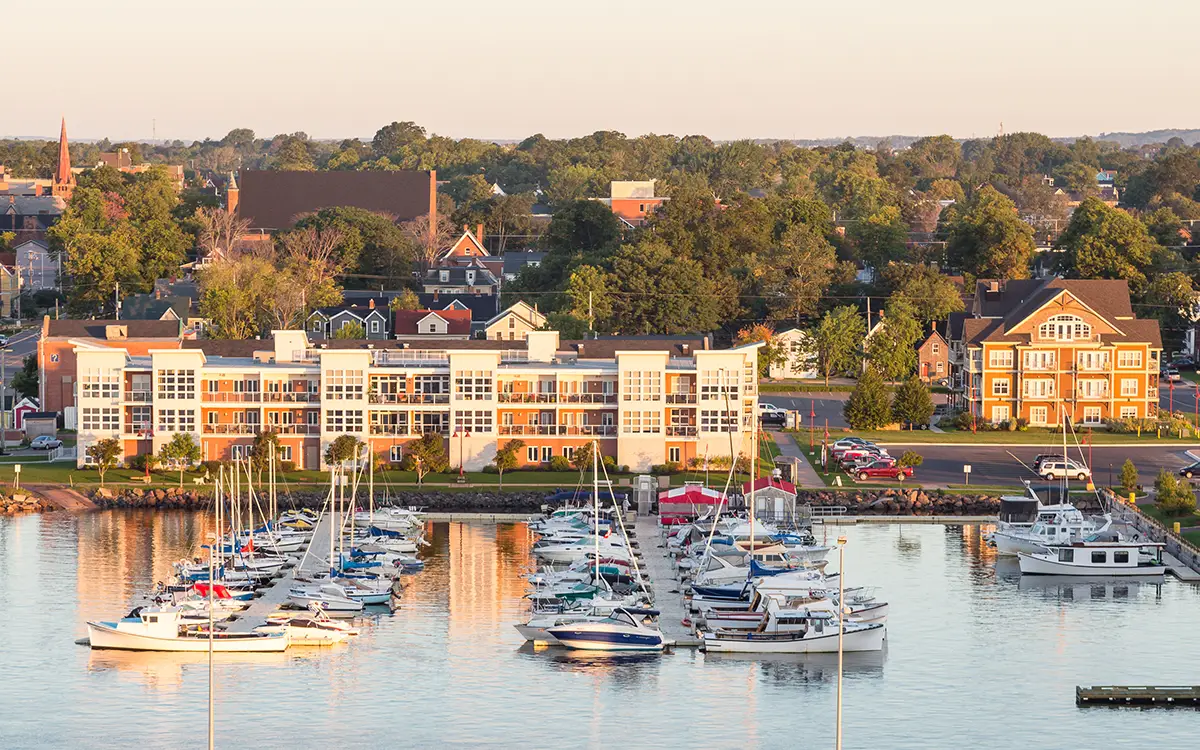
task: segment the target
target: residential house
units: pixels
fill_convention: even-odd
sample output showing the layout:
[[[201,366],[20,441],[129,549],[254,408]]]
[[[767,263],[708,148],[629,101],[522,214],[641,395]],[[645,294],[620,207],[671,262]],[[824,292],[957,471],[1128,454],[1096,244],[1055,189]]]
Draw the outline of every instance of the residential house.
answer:
[[[16,265],[20,273],[23,289],[33,292],[58,289],[61,269],[61,261],[57,254],[50,252],[49,242],[44,239],[31,239],[20,243],[14,247]]]
[[[17,271],[9,259],[5,259],[0,265],[0,317],[7,318],[16,317],[15,313],[19,310],[18,298],[20,294],[21,280]],[[12,252],[6,254],[11,256]]]
[[[503,254],[502,258],[503,262],[502,271],[503,281],[514,281],[526,267],[538,268],[547,254],[543,251],[511,251]]]
[[[611,181],[610,186],[610,197],[600,200],[610,207],[615,215],[632,227],[640,226],[652,212],[669,198],[655,195],[655,180],[644,180],[642,181]]]
[[[757,419],[757,344],[713,351],[706,337],[608,337],[599,340],[561,341],[556,331],[535,331],[522,342],[475,340],[434,342],[423,339],[372,341],[332,340],[316,346],[302,330],[274,331],[269,340],[201,340],[136,352],[106,339],[73,339],[75,390],[79,405],[79,462],[86,463],[86,447],[111,436],[122,441],[124,458],[158,451],[178,433],[191,433],[200,443],[204,460],[224,460],[247,455],[256,433],[270,428],[280,435],[280,457],[308,470],[320,468],[326,447],[346,433],[359,438],[382,460],[400,462],[410,442],[429,434],[441,435],[451,465],[477,471],[491,463],[498,449],[517,438],[526,443],[518,455],[520,465],[543,466],[596,440],[602,453],[640,472],[658,464],[746,452]]]
[[[422,291],[427,294],[437,293],[441,295],[451,294],[458,295],[472,295],[495,296],[499,294],[500,281],[479,259],[475,257],[468,265],[436,266],[427,270],[422,286]]]
[[[773,343],[783,348],[785,355],[782,362],[771,362],[768,368],[768,377],[773,380],[812,379],[820,377],[815,353],[811,351],[810,342],[811,336],[807,331],[797,328],[792,328],[776,333],[773,337]]]
[[[393,333],[398,338],[414,337],[436,339],[454,339],[463,340],[471,338],[471,311],[462,309],[446,309],[442,310],[401,310],[394,313]]]
[[[59,220],[66,206],[66,200],[60,196],[45,195],[27,196],[9,194],[0,196],[0,233],[12,232],[16,235],[14,240],[16,244],[32,240],[44,240],[46,231]]]
[[[546,325],[547,318],[533,307],[523,301],[519,301],[487,321],[484,327],[485,337],[490,340],[499,340],[516,341],[525,340],[530,332],[540,330]]]
[[[1158,321],[1135,317],[1126,280],[1072,280],[1068,279],[979,280],[970,316],[951,321],[955,349],[962,353],[955,382],[964,384],[960,401],[980,419],[998,424],[1019,418],[1033,425],[1058,425],[1066,419],[1078,424],[1100,426],[1107,419],[1153,416],[1158,407],[1158,377],[1162,346]]]
[[[299,171],[245,170],[239,173],[237,183],[230,183],[227,189],[227,210],[236,212],[249,222],[252,233],[267,234],[292,227],[299,218],[325,208],[346,206],[355,207],[381,214],[401,224],[427,215],[436,222],[436,172],[407,170],[367,171]]]
[[[949,345],[944,337],[938,331],[935,321],[931,333],[917,346],[917,366],[920,379],[928,383],[948,384],[950,375]]]
[[[389,313],[386,301],[372,298],[365,305],[356,303],[324,307],[313,311],[308,318],[306,328],[312,338],[321,339],[333,338],[343,326],[356,323],[361,326],[367,339],[377,340],[389,338]]]

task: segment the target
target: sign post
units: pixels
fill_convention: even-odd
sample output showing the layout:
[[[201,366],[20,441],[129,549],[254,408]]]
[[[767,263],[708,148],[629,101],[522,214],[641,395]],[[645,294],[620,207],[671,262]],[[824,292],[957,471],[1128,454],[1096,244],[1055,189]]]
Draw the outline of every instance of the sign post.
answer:
[[[14,489],[19,491],[20,487],[20,480],[21,464],[14,464]]]
[[[963,471],[965,476],[965,480],[964,485],[969,487],[969,479],[972,468],[970,464],[964,464]]]

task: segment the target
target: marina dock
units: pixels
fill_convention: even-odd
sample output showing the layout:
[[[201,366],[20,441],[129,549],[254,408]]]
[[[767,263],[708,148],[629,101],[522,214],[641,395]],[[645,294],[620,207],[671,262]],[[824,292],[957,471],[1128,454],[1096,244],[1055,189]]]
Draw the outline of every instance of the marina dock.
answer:
[[[1200,706],[1200,686],[1094,686],[1090,687],[1076,686],[1076,703],[1080,706],[1114,706],[1118,705],[1167,707],[1172,706],[1182,706],[1195,707]]]
[[[243,611],[228,627],[228,632],[249,632],[266,623],[266,617],[287,601],[288,593],[294,582],[297,574],[324,568],[330,553],[329,525],[332,521],[331,513],[323,513],[314,529],[312,537],[307,547],[298,552],[303,565],[299,561],[295,567],[285,570],[261,596],[254,599],[250,607]]]
[[[689,615],[683,599],[681,584],[671,563],[666,554],[664,541],[657,520],[657,516],[639,515],[634,526],[641,554],[640,564],[645,566],[642,572],[649,580],[654,597],[654,607],[660,612],[659,627],[663,634],[674,641],[676,647],[698,647],[701,643],[690,626],[682,624]]]
[[[1168,571],[1179,580],[1190,583],[1200,583],[1200,573],[1185,564],[1176,557],[1168,552],[1164,550],[1162,555],[1163,561],[1166,566]]]

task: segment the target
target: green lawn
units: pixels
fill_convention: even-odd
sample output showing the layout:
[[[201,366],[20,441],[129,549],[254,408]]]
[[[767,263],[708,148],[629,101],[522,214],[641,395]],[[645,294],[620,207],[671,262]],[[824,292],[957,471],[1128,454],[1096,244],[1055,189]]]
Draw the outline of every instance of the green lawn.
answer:
[[[1145,515],[1158,521],[1169,529],[1173,529],[1173,524],[1179,522],[1182,528],[1186,528],[1189,526],[1200,525],[1200,512],[1182,516],[1165,514],[1152,504],[1146,504],[1137,506],[1140,511]],[[1193,533],[1200,533],[1200,529]]]
[[[845,393],[852,392],[855,388],[855,384],[833,383],[827,386],[821,381],[806,381],[802,382],[780,383],[769,382],[759,384],[759,393]],[[930,393],[950,393],[949,389],[942,386],[931,386]],[[894,390],[896,386],[890,384],[889,389]]]
[[[941,433],[925,430],[902,431],[898,430],[855,431],[848,430],[830,431],[830,441],[852,434],[878,443],[948,443],[1003,444],[1007,443],[1052,446],[1061,446],[1062,435],[1045,428],[1030,428],[1025,431],[981,431],[973,433],[969,430],[963,431],[948,429]],[[1116,434],[1098,430],[1090,434],[1094,445],[1139,442],[1184,445],[1200,445],[1200,439],[1188,436],[1183,439],[1172,437],[1156,437],[1154,433],[1145,433],[1140,437],[1135,434]],[[1082,444],[1088,433],[1076,433],[1074,437],[1068,434],[1068,444],[1073,448],[1076,436]],[[798,439],[808,431],[795,431]]]

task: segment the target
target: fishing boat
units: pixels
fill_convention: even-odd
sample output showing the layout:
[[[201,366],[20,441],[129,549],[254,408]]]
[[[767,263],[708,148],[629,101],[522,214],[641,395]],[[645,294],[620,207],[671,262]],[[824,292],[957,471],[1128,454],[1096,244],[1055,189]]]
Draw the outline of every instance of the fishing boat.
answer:
[[[290,645],[286,634],[199,632],[188,629],[178,611],[166,609],[153,610],[137,607],[127,616],[115,622],[87,622],[89,642],[92,649],[115,649],[141,651],[203,652],[211,649],[215,652],[273,652],[285,650]]]
[[[545,630],[562,645],[572,649],[599,651],[661,651],[669,642],[651,620],[659,615],[658,610],[618,608],[605,618],[598,620],[589,620],[550,627]]]
[[[1017,554],[1021,573],[1031,575],[1150,577],[1163,577],[1167,569],[1162,560],[1163,544],[1159,543],[1114,540],[1104,541],[1097,540],[1045,545],[1044,551],[1028,553],[1022,552]]]
[[[835,612],[819,610],[783,610],[776,598],[769,598],[768,603],[767,618],[752,630],[720,629],[703,633],[703,647],[705,651],[751,653],[806,653],[837,652],[839,648],[839,619]],[[882,650],[887,627],[879,623],[858,623],[841,620],[841,650],[845,652]]]
[[[995,530],[991,537],[998,555],[1014,556],[1021,552],[1030,553],[1043,552],[1047,544],[1064,544],[1107,532],[1112,523],[1112,515],[1106,514],[1097,518],[1088,518],[1073,505],[1067,503],[1039,507],[1037,520],[1030,527],[1014,526],[1003,526]]]

